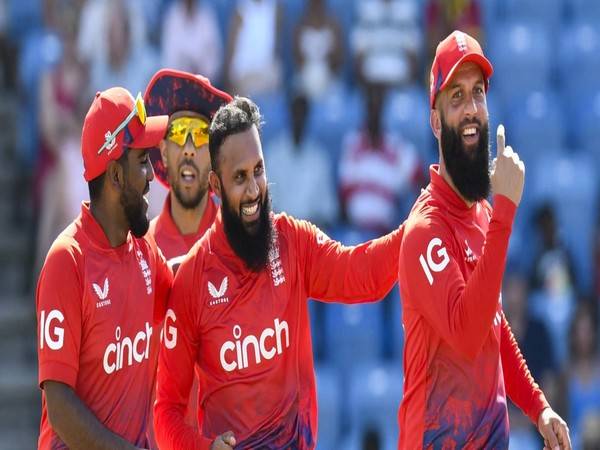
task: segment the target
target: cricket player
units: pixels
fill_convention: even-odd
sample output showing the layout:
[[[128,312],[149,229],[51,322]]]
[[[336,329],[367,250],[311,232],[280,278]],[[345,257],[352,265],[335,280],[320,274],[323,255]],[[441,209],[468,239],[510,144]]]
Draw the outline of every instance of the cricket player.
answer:
[[[537,427],[549,449],[571,449],[567,425],[551,408],[531,375],[503,313],[500,292],[511,228],[523,189],[525,169],[516,152],[505,146],[504,128],[500,125],[497,136],[497,156],[489,170],[488,114],[485,96],[493,69],[476,40],[463,32],[455,31],[438,45],[431,71],[430,101],[431,105],[430,124],[439,145],[439,164],[430,167],[430,183],[417,200],[407,220],[399,257],[399,277],[405,335],[404,360],[404,395],[399,412],[399,449],[438,448],[508,449],[509,432],[507,396],[524,412]],[[491,190],[494,194],[493,209],[486,200]]]
[[[169,115],[168,131],[157,147],[150,150],[150,157],[157,179],[169,189],[162,212],[150,222],[148,236],[156,242],[174,273],[190,249],[212,224],[219,208],[218,199],[208,186],[208,174],[210,170],[210,157],[208,147],[208,130],[211,118],[220,106],[232,100],[230,96],[212,86],[207,78],[189,73],[170,69],[161,69],[152,78],[146,89],[144,97],[148,115]],[[190,399],[186,416],[187,423],[195,426],[197,422],[197,396],[198,387],[196,382],[190,391]],[[156,369],[159,345],[159,335],[155,335],[151,343],[150,360]],[[151,429],[151,441],[154,446],[155,440],[152,425],[153,417],[149,417]],[[155,383],[155,369],[150,378],[153,388]]]
[[[116,87],[97,93],[85,118],[81,141],[85,180],[89,185],[90,202],[83,202],[80,215],[56,239],[48,254],[41,272],[36,294],[38,334],[39,385],[43,389],[39,449],[125,449],[148,448],[147,427],[150,411],[149,354],[151,337],[161,331],[154,326],[162,321],[173,276],[163,257],[152,243],[143,238],[149,227],[146,196],[153,175],[147,148],[157,146],[166,132],[168,116],[147,117],[141,94],[135,100],[127,90]]]
[[[155,406],[155,431],[160,449],[314,449],[317,437],[317,404],[307,298],[353,303],[377,300],[385,296],[395,283],[402,227],[384,237],[353,247],[345,247],[329,238],[312,224],[281,214],[272,214],[267,185],[267,176],[259,134],[261,117],[256,105],[250,99],[237,97],[232,102],[220,108],[213,119],[209,133],[209,146],[212,168],[209,177],[211,188],[221,198],[222,206],[212,227],[192,249],[178,270],[166,315],[157,378],[157,400]],[[199,378],[199,409],[197,430],[185,424],[184,416],[193,375]]]
[[[162,212],[150,222],[149,233],[167,259],[169,265],[176,269],[193,245],[213,223],[219,206],[217,197],[210,190],[208,184],[208,174],[210,170],[210,157],[208,149],[208,130],[212,117],[220,106],[232,100],[230,96],[212,86],[207,78],[189,73],[168,69],[161,69],[152,78],[146,90],[144,98],[149,115],[169,115],[168,131],[157,147],[150,151],[150,156],[157,179],[169,189]]]

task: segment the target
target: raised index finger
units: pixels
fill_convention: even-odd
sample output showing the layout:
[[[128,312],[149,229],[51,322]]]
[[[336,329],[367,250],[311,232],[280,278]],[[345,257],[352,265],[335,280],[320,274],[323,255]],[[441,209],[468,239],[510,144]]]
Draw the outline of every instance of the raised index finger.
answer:
[[[504,127],[501,123],[497,128],[497,156],[499,156],[504,155],[505,145],[505,131]]]

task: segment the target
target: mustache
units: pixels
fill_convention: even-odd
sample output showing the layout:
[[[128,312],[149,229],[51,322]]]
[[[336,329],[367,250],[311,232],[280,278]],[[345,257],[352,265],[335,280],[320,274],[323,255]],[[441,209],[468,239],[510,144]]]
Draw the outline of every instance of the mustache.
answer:
[[[178,165],[178,171],[180,171],[182,167],[186,166],[190,166],[197,172],[199,172],[199,170],[197,166],[194,162],[193,160],[188,158],[188,159],[181,160],[183,161]]]
[[[469,119],[465,119],[459,123],[458,129],[460,129],[468,125],[477,125],[480,127],[482,127],[482,125],[481,121],[477,118],[473,117],[475,118]]]

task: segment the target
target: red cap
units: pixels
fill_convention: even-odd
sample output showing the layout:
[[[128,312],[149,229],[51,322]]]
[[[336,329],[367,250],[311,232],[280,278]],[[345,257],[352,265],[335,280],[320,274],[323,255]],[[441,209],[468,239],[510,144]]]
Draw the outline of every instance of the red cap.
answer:
[[[437,94],[444,89],[459,65],[469,61],[476,63],[481,68],[484,77],[486,91],[489,85],[489,79],[493,73],[493,68],[490,62],[484,55],[481,47],[477,40],[465,33],[460,31],[453,31],[451,34],[438,44],[435,56],[431,70],[430,83],[430,105],[433,109]]]
[[[167,130],[168,116],[147,117],[144,126],[136,114],[117,135],[113,141],[108,143],[102,151],[98,153],[112,133],[116,131],[130,115],[136,106],[135,100],[128,90],[121,87],[114,87],[97,93],[85,118],[82,133],[81,143],[84,168],[84,177],[86,181],[90,181],[104,173],[110,161],[119,159],[123,153],[125,147],[137,149],[143,149],[156,146],[164,136]]]
[[[172,69],[161,69],[153,76],[146,89],[144,97],[148,114],[166,114],[170,116],[175,112],[184,110],[198,112],[210,120],[219,108],[221,106],[230,102],[232,98],[229,94],[214,87],[206,77]],[[158,148],[153,148],[149,152],[156,178],[169,189],[169,184],[167,180],[167,170],[164,165]]]

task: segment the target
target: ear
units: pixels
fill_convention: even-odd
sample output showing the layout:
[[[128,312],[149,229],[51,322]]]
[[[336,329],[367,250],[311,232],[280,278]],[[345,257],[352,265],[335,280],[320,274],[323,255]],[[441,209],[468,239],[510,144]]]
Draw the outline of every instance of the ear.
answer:
[[[167,162],[167,145],[165,139],[162,139],[159,143],[159,148],[161,156],[162,161],[165,168],[167,168],[168,167]]]
[[[222,199],[222,195],[221,190],[222,189],[221,182],[219,177],[215,171],[211,170],[208,177],[209,184],[213,192],[221,199]]]
[[[120,190],[125,186],[125,174],[122,166],[115,160],[111,160],[108,165],[106,172],[106,181],[112,190]]]
[[[442,127],[440,114],[438,110],[432,108],[430,111],[430,125],[433,133],[435,137],[439,140],[441,139],[441,129]]]

